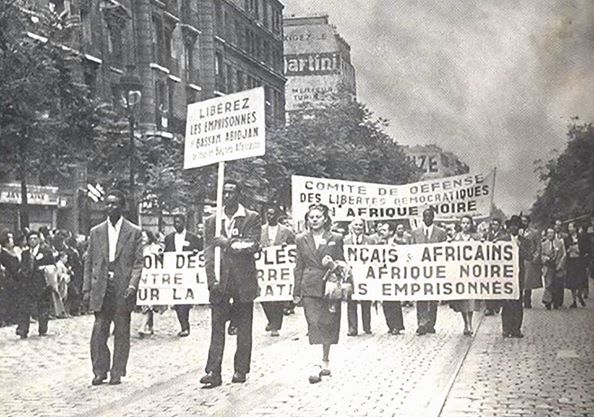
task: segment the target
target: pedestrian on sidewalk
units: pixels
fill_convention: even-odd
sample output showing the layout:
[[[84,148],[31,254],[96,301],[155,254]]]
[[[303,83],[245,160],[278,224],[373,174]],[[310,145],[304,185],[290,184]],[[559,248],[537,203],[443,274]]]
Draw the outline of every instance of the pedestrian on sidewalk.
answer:
[[[530,226],[531,218],[527,215],[522,215],[522,229],[521,234],[529,248],[529,257],[524,261],[525,275],[525,285],[523,297],[524,308],[532,308],[532,291],[543,287],[542,280],[542,268],[541,257],[542,237],[540,232]]]
[[[101,385],[107,379],[108,371],[110,375],[109,385],[121,384],[121,378],[126,376],[130,345],[130,317],[136,303],[136,296],[143,264],[143,256],[141,240],[141,228],[122,217],[126,200],[125,196],[120,190],[112,190],[107,194],[105,200],[107,219],[90,230],[88,253],[84,263],[83,299],[95,316],[90,345],[92,366],[94,375],[92,385]],[[107,344],[110,333],[110,324],[114,323],[114,351],[112,362]]]
[[[411,244],[427,244],[447,241],[447,232],[434,224],[434,220],[435,214],[432,208],[429,207],[423,211],[423,224],[412,232]],[[435,326],[436,322],[438,301],[417,301],[416,305],[417,309],[417,320],[418,326],[416,334],[420,336],[430,333],[435,333]]]
[[[564,240],[564,244],[567,255],[567,270],[566,274],[565,287],[571,290],[573,302],[569,308],[577,308],[577,303],[578,299],[582,306],[586,305],[584,298],[585,292],[588,286],[587,269],[587,263],[590,253],[590,249],[588,239],[583,233],[579,233],[575,223],[571,221],[568,225],[568,234]]]
[[[405,329],[402,311],[402,305],[400,301],[386,301],[382,301],[382,307],[388,329],[388,333],[395,336],[400,335]],[[380,234],[382,241],[382,243],[394,245],[406,245],[411,244],[412,239],[412,235],[405,230],[402,223],[397,224],[394,231],[394,227],[392,223],[386,222],[380,228]]]
[[[348,331],[347,336],[357,336],[358,332],[358,308],[360,305],[361,309],[363,331],[367,334],[371,334],[371,301],[353,301],[350,296],[347,302]],[[370,245],[378,243],[375,240],[365,234],[365,225],[364,221],[361,217],[357,217],[349,224],[349,233],[344,239],[344,245]]]
[[[2,319],[5,321],[5,324],[13,324],[16,320],[18,311],[19,294],[21,283],[19,277],[21,256],[16,248],[13,235],[10,231],[4,230],[0,235],[0,269],[2,269],[3,281],[4,282],[0,302],[3,313]]]
[[[221,235],[217,236],[215,232],[216,216],[211,216],[206,220],[205,231],[205,264],[210,296],[211,322],[211,337],[205,375],[199,381],[207,388],[213,388],[222,385],[221,371],[225,341],[225,323],[231,319],[231,313],[233,309],[237,328],[237,347],[235,355],[232,383],[244,383],[251,367],[253,312],[253,302],[258,297],[259,289],[254,255],[260,250],[261,221],[258,213],[244,207],[240,202],[241,189],[238,182],[227,180],[223,186],[223,214]],[[215,247],[221,248],[220,275],[215,274]]]
[[[164,252],[195,252],[202,251],[204,247],[204,239],[186,230],[186,216],[180,212],[174,216],[174,231],[166,236],[164,240]],[[178,337],[187,337],[190,333],[190,328],[189,315],[192,305],[190,304],[179,304],[174,307],[181,328]]]
[[[335,261],[344,260],[342,236],[330,231],[332,223],[328,207],[322,204],[315,204],[310,207],[305,217],[307,231],[296,238],[296,262],[294,270],[294,303],[303,305],[308,328],[308,336],[310,345],[322,345],[322,363],[314,365],[309,377],[309,383],[315,383],[320,382],[322,377],[330,375],[330,346],[338,343],[340,330],[341,310],[340,303],[325,297],[325,283],[324,279],[328,270],[335,265]]]
[[[474,312],[480,311],[482,304],[480,300],[466,299],[468,300],[454,300],[449,303],[451,308],[456,312],[461,314],[464,324],[463,334],[466,336],[473,336],[473,316]],[[462,242],[475,241],[481,240],[477,234],[472,217],[469,215],[464,215],[460,220],[460,231],[454,235],[452,241]]]
[[[279,218],[282,213],[280,208],[277,204],[273,203],[266,208],[266,219],[267,223],[262,227],[262,233],[260,243],[262,248],[272,246],[281,246],[295,243],[295,237],[292,230],[279,223]],[[265,331],[270,332],[270,336],[278,338],[280,329],[281,330],[286,302],[282,301],[271,301],[267,302],[262,302],[261,304],[268,321]]]
[[[523,308],[522,295],[524,287],[525,271],[525,261],[531,256],[530,247],[525,238],[518,233],[522,225],[521,218],[514,214],[506,224],[507,231],[511,241],[517,243],[519,250],[519,266],[518,281],[519,291],[520,295],[514,299],[503,300],[501,315],[503,337],[521,338],[524,337],[521,330],[523,319]]]
[[[27,235],[28,248],[21,253],[20,279],[22,284],[19,299],[20,309],[20,314],[16,332],[22,339],[27,338],[29,330],[30,320],[32,316],[36,316],[38,323],[38,332],[41,337],[47,335],[53,288],[47,284],[44,269],[46,267],[55,267],[55,260],[50,249],[46,247],[41,247],[40,240],[40,234],[35,231],[30,231]]]
[[[542,254],[541,252],[543,267],[544,291],[542,301],[548,311],[552,307],[556,309],[560,308],[563,304],[564,282],[566,258],[565,246],[562,240],[558,239],[554,227],[549,227],[546,231],[546,238],[542,245]]]
[[[166,310],[166,306],[161,306],[153,305],[149,306],[143,305],[141,308],[143,319],[137,333],[142,338],[153,335],[154,333],[154,313],[156,312],[160,313]],[[155,235],[149,230],[143,229],[141,233],[141,243],[143,252],[143,256],[151,256],[158,255],[163,252],[163,248],[161,246],[156,240]]]

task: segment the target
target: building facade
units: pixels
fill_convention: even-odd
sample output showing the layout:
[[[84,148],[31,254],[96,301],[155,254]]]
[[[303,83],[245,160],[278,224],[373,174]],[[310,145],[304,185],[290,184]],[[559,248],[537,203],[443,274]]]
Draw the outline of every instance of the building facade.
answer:
[[[451,176],[464,174],[469,172],[469,166],[461,160],[454,153],[442,150],[438,145],[416,145],[414,146],[405,146],[404,151],[407,156],[421,171],[423,180],[441,178]]]
[[[306,17],[284,17],[284,70],[287,80],[285,97],[287,113],[296,110],[307,102],[314,105],[323,101],[334,94],[342,90],[356,97],[356,81],[355,70],[351,62],[351,49],[349,45],[338,33],[336,27],[330,24],[328,15]]]
[[[136,121],[136,135],[139,141],[151,137],[173,138],[184,134],[187,104],[221,95],[261,86],[265,88],[267,113],[270,123],[285,121],[284,97],[282,4],[275,0],[35,0],[36,7],[48,7],[55,12],[67,14],[75,24],[70,37],[64,42],[77,52],[80,58],[75,71],[80,80],[89,86],[91,93],[111,103],[117,112],[124,113],[120,88],[120,78],[130,70],[138,76],[143,85],[141,98],[135,109]],[[49,215],[44,211],[40,215],[47,227],[66,227],[73,231],[83,233],[102,216],[97,205],[89,200],[81,201],[77,196],[86,190],[87,181],[94,183],[98,180],[84,169],[74,169],[72,182],[42,191],[49,195],[58,194],[58,201],[49,205]],[[19,211],[13,200],[1,197],[14,189],[12,178],[2,178],[0,186],[0,208],[3,212]],[[62,215],[54,208],[64,204],[72,205],[74,212]],[[13,229],[19,227],[18,217],[14,213],[7,217]],[[77,214],[86,210],[88,214],[86,220]]]

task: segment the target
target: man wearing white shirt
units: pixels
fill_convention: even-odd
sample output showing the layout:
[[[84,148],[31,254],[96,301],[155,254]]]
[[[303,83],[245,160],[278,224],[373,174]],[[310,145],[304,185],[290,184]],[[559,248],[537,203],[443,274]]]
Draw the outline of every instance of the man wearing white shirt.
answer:
[[[91,358],[94,376],[92,385],[102,385],[110,372],[110,385],[121,384],[121,378],[125,376],[130,346],[130,315],[135,306],[136,294],[143,264],[143,256],[140,228],[122,217],[125,197],[122,192],[115,190],[107,194],[105,202],[108,218],[90,230],[88,253],[84,266],[83,301],[95,315],[95,319],[91,339]],[[114,346],[113,361],[111,361],[110,352],[107,346],[111,322],[114,322]]]
[[[166,236],[164,241],[165,245],[164,252],[178,252],[199,251],[203,251],[203,239],[195,234],[191,233],[186,230],[186,217],[182,214],[176,214],[174,218],[174,227],[175,231]],[[189,313],[193,305],[187,304],[177,305],[173,308],[175,308],[181,329],[177,336],[181,337],[187,337],[190,333]]]

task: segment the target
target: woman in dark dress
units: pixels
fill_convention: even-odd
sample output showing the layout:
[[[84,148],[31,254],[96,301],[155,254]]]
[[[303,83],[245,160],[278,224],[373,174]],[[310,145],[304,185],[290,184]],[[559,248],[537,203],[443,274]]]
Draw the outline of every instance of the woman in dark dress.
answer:
[[[564,243],[567,255],[566,267],[567,269],[565,287],[571,290],[573,301],[569,308],[577,308],[577,300],[583,306],[585,306],[584,294],[588,284],[586,270],[589,253],[589,246],[586,236],[578,232],[576,225],[573,222],[568,224],[568,230],[569,234],[564,238]]]
[[[309,340],[310,345],[322,345],[322,364],[314,366],[309,377],[310,383],[316,383],[321,381],[321,377],[330,375],[329,359],[330,345],[338,343],[341,315],[340,302],[328,300],[325,296],[325,285],[324,278],[328,270],[336,267],[335,261],[344,260],[342,236],[331,232],[330,228],[332,223],[327,206],[319,204],[310,207],[305,217],[307,231],[296,238],[296,263],[294,271],[295,283],[294,288],[294,303],[303,305],[307,323]]]

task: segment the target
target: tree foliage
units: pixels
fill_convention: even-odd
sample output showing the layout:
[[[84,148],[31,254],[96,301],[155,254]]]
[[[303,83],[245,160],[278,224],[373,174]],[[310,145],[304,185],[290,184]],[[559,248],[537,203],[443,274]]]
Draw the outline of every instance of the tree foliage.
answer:
[[[567,147],[557,157],[545,162],[539,160],[535,162],[537,166],[536,170],[545,186],[532,207],[532,214],[535,220],[542,225],[549,224],[555,219],[569,219],[588,214],[594,209],[594,128],[591,123],[580,123],[579,118],[574,118],[569,126]]]

